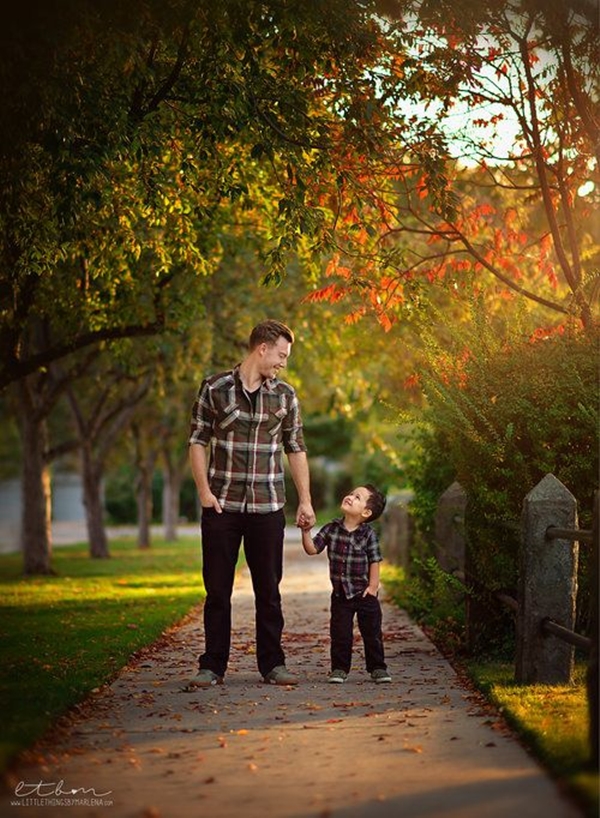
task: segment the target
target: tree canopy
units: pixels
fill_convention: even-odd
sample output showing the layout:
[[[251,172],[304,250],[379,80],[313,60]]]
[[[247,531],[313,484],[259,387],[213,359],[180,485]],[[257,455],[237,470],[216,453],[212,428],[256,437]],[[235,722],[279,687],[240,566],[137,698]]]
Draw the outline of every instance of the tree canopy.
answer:
[[[400,96],[407,129],[403,139],[412,149],[398,166],[385,165],[377,155],[367,168],[380,183],[372,187],[373,197],[346,217],[344,230],[337,231],[339,252],[329,270],[331,281],[315,293],[314,298],[340,299],[360,289],[358,315],[363,313],[369,297],[388,323],[395,314],[434,282],[445,282],[458,289],[488,288],[495,296],[520,297],[544,308],[547,322],[575,317],[588,325],[597,320],[599,241],[598,224],[599,186],[598,137],[600,122],[598,87],[600,64],[597,47],[600,17],[596,2],[567,4],[559,0],[498,0],[480,5],[466,0],[442,2],[387,2],[382,4],[399,38],[399,48],[384,78]]]
[[[314,253],[328,245],[331,226],[321,200],[326,194],[335,199],[352,174],[357,177],[361,159],[392,138],[381,125],[385,112],[378,68],[386,40],[369,4],[302,2],[134,2],[127,5],[91,1],[24,5],[3,31],[0,70],[8,96],[0,136],[1,274],[2,306],[0,336],[5,353],[0,370],[0,387],[97,341],[162,332],[185,323],[198,294],[198,282],[216,267],[223,233],[253,232],[260,241],[267,277],[279,279],[301,236],[309,237]]]
[[[397,312],[437,281],[476,286],[492,277],[497,291],[523,296],[560,315],[592,320],[598,261],[597,50],[598,18],[589,12],[592,0],[567,5],[558,0],[495,0],[491,3],[409,0],[248,2],[134,1],[130,3],[56,0],[52,3],[25,3],[13,9],[1,34],[0,74],[5,90],[5,112],[0,130],[0,269],[2,361],[0,387],[96,341],[158,333],[187,324],[202,293],[202,280],[218,264],[224,235],[254,234],[267,281],[281,281],[294,254],[314,277],[314,300],[339,299],[357,293],[356,317],[372,309],[387,328]],[[515,132],[502,149],[492,131]],[[329,260],[323,287],[320,264]]]

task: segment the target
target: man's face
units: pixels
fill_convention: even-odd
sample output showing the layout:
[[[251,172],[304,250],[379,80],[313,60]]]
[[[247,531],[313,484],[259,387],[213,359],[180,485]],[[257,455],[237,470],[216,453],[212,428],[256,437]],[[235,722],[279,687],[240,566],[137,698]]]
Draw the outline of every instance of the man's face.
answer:
[[[281,335],[274,344],[262,344],[259,349],[261,357],[261,362],[260,371],[262,376],[268,378],[276,377],[281,369],[285,368],[288,359],[291,352],[291,343]]]

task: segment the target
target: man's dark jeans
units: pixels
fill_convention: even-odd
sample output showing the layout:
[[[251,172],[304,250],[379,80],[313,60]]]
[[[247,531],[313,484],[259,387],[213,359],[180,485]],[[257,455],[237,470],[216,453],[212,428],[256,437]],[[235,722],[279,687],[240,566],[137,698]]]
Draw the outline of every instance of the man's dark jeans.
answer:
[[[386,669],[382,633],[382,612],[378,598],[370,594],[364,597],[360,594],[348,599],[343,594],[339,595],[333,592],[331,598],[330,636],[331,640],[331,670],[340,669],[347,673],[350,672],[353,641],[353,621],[356,613],[359,629],[364,645],[366,670],[370,673],[377,668]]]
[[[250,571],[255,596],[257,661],[259,672],[264,676],[277,666],[286,663],[280,640],[284,624],[279,586],[282,577],[285,518],[283,510],[265,514],[224,512],[220,514],[213,509],[203,509],[201,522],[203,565],[203,576],[206,592],[204,611],[205,651],[199,658],[200,669],[209,669],[220,676],[224,676],[228,665],[231,641],[231,601],[236,565],[242,540],[247,564]]]

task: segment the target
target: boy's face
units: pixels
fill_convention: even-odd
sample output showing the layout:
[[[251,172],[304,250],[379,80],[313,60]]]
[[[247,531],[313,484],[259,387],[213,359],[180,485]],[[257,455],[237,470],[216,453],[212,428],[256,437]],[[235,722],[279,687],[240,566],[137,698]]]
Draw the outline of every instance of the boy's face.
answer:
[[[341,508],[345,513],[349,513],[356,517],[363,517],[366,519],[371,516],[372,512],[367,508],[367,504],[370,498],[370,493],[367,488],[361,486],[354,489],[342,499]]]

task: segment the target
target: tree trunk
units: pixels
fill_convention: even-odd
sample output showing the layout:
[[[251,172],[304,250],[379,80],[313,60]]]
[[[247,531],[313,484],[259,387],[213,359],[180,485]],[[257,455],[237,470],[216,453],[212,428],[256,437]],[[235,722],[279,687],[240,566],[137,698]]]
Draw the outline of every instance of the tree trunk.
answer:
[[[82,450],[83,490],[83,498],[86,514],[90,557],[94,558],[103,559],[110,557],[107,537],[104,522],[104,512],[101,493],[102,469],[99,465],[94,463],[92,452],[89,446],[83,445]]]
[[[45,419],[37,416],[27,382],[23,380],[19,385],[23,410],[20,419],[20,428],[23,448],[21,545],[24,561],[24,573],[29,575],[54,573],[51,567],[52,544],[51,539],[51,494],[49,469],[45,457],[47,446],[47,429]]]
[[[182,471],[167,458],[165,460],[166,465],[163,471],[163,487],[162,504],[164,531],[164,536],[167,541],[175,541],[178,539],[177,528],[179,518],[180,504],[180,493],[182,481]]]
[[[151,463],[147,461],[141,462],[137,464],[138,472],[136,491],[138,518],[138,547],[144,549],[149,548],[151,544],[151,536],[150,525],[152,517],[152,480],[154,457]]]

